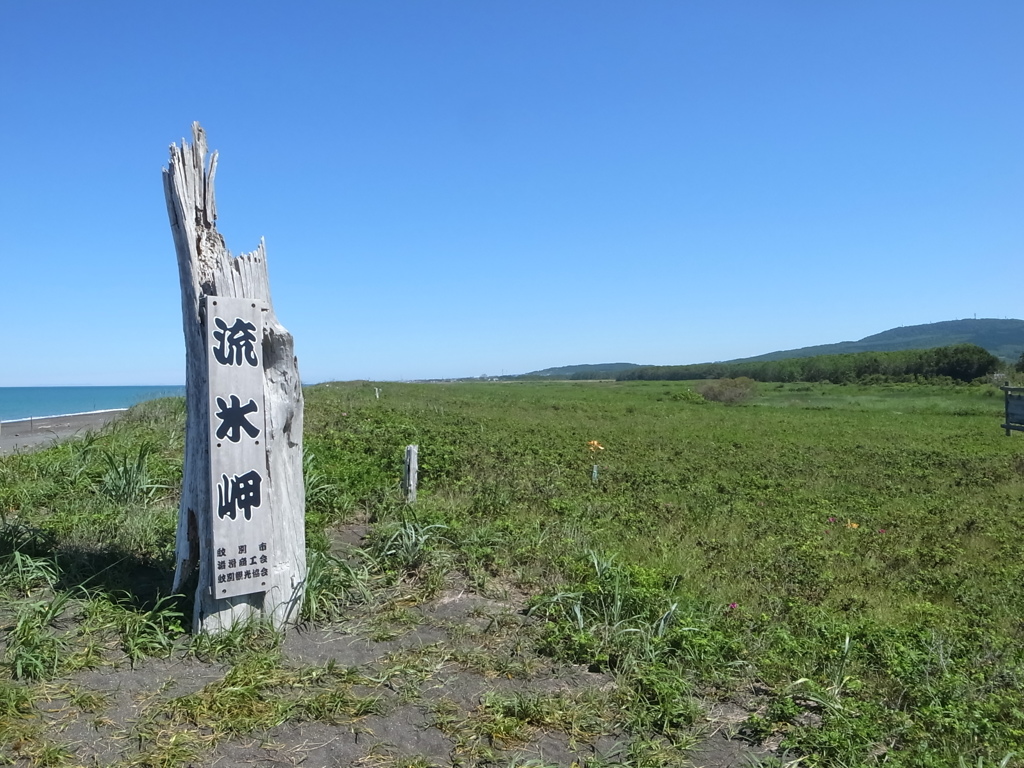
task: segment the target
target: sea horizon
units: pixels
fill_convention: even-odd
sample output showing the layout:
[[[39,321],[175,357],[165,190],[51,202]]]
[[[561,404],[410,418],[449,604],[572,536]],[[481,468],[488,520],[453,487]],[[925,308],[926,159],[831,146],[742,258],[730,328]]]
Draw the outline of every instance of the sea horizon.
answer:
[[[0,422],[18,421],[32,419],[121,410],[145,401],[165,397],[180,397],[185,395],[185,385],[147,385],[143,386],[60,386],[38,387],[0,387]]]

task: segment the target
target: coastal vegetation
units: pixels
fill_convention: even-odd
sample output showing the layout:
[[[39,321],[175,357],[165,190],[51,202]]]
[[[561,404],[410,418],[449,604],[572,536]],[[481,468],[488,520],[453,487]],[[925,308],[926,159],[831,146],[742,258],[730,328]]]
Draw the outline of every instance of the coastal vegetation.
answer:
[[[353,729],[413,706],[451,750],[444,754],[385,751],[361,754],[365,765],[549,765],[514,750],[541,737],[562,739],[579,765],[687,766],[723,728],[747,746],[750,766],[978,768],[1019,765],[1024,749],[1024,515],[1024,467],[1019,436],[1003,436],[1001,392],[990,384],[840,383],[728,383],[717,391],[743,390],[743,398],[715,397],[709,382],[663,381],[416,384],[330,383],[306,389],[307,539],[311,554],[304,632],[360,638],[390,652],[353,664],[289,657],[289,638],[258,624],[216,637],[188,636],[189,596],[169,596],[185,411],[179,399],[140,405],[104,432],[0,461],[0,759],[19,765],[80,765],[84,760],[69,735],[80,722],[116,735],[117,750],[104,765],[207,765],[252,742],[280,740],[289,727]],[[129,715],[86,672],[94,668],[144,673],[149,659],[169,657],[195,662],[196,685],[149,694]],[[471,613],[413,646],[386,645],[424,631],[432,616],[464,592],[516,610]],[[419,444],[420,486],[416,504],[405,505],[398,490],[404,447]],[[555,668],[578,670],[573,687],[529,686]],[[489,681],[478,700],[458,697],[456,673]]]

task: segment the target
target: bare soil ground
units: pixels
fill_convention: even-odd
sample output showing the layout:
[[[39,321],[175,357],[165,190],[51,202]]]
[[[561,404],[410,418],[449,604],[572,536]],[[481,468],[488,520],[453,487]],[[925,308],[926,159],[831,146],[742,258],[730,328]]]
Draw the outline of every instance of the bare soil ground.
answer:
[[[124,414],[125,409],[78,414],[11,421],[5,421],[0,424],[0,455],[46,447],[62,440],[82,435],[89,431],[96,432],[108,423]]]
[[[111,657],[104,665],[47,683],[28,716],[39,726],[32,744],[12,744],[0,749],[0,761],[14,765],[137,766],[408,766],[554,766],[671,765],[710,768],[748,768],[759,765],[780,765],[765,748],[751,745],[739,736],[740,725],[760,704],[756,693],[704,704],[706,719],[695,726],[692,750],[666,752],[660,762],[637,761],[630,734],[616,724],[616,679],[537,654],[535,620],[526,612],[527,595],[493,584],[483,594],[452,575],[428,599],[400,588],[376,595],[338,623],[294,628],[264,653],[266,664],[257,661],[250,680],[232,672],[232,663],[203,660],[184,648],[169,658],[149,658],[135,665]],[[363,529],[356,525],[339,532],[339,548],[358,538]]]

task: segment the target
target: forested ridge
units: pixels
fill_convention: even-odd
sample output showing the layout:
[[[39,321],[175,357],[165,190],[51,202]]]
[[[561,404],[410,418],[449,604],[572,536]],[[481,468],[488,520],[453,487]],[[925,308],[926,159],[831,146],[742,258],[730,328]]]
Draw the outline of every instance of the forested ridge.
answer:
[[[981,347],[1005,361],[1016,361],[1024,349],[1024,321],[1017,319],[1001,319],[986,318],[944,321],[894,328],[856,340],[778,351],[726,361],[736,363],[867,352],[884,352],[914,349],[921,350],[963,344],[973,344]]]
[[[964,382],[969,382],[997,371],[1002,364],[1000,360],[982,347],[972,344],[960,344],[929,349],[829,355],[775,360],[760,360],[724,363],[720,362],[673,366],[642,366],[617,373],[616,380],[683,380],[745,377],[762,382],[869,382],[949,379]]]

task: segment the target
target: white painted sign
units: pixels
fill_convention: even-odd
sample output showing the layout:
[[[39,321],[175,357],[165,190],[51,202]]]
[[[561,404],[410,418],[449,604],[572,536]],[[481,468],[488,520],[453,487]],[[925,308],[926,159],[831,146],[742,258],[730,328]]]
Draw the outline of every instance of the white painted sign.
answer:
[[[206,298],[206,325],[209,374],[213,561],[213,590],[217,599],[265,591],[273,564],[271,560],[274,549],[269,541],[271,508],[268,482],[262,344],[264,303],[251,299],[212,296]]]

